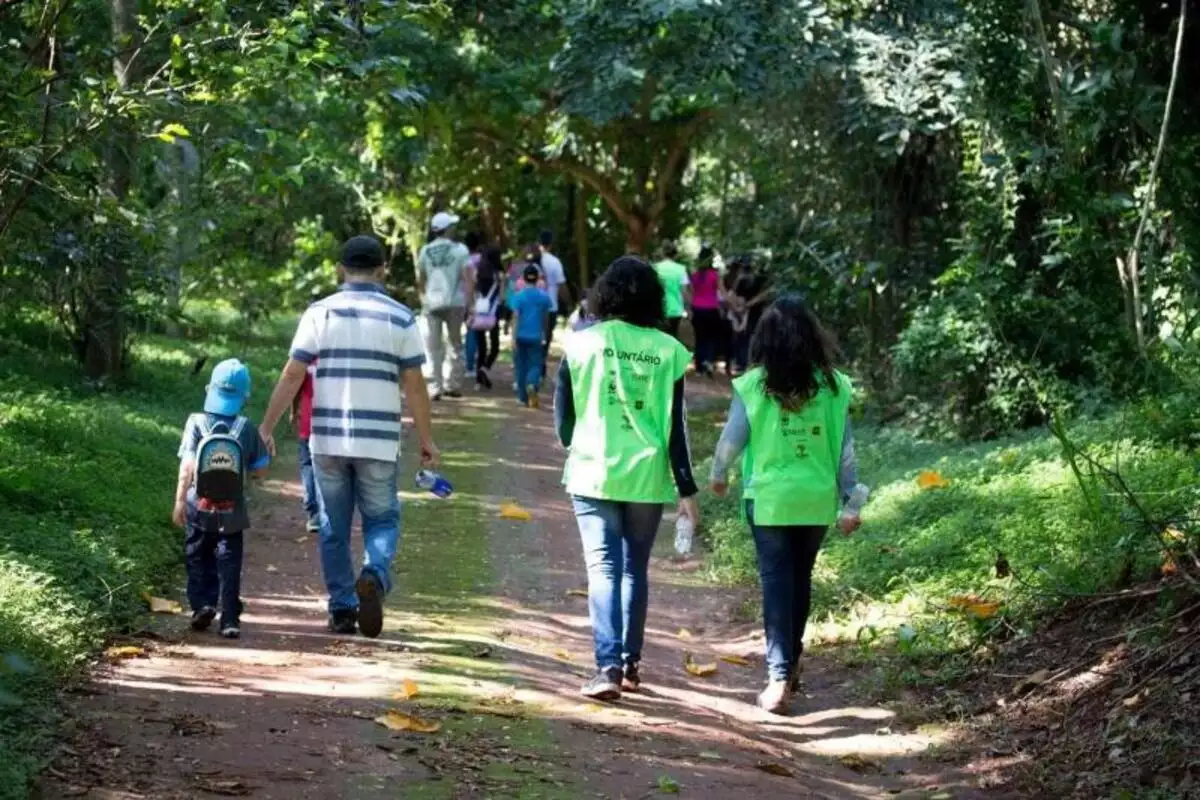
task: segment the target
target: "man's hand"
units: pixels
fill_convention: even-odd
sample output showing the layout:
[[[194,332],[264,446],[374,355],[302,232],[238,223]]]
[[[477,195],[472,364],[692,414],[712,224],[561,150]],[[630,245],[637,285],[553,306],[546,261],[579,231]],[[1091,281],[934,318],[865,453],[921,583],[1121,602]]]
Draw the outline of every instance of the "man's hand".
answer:
[[[840,516],[837,522],[837,527],[844,535],[849,536],[861,526],[861,519],[859,515],[855,514],[845,514]]]
[[[435,469],[439,467],[440,463],[440,452],[436,446],[431,440],[427,442],[422,442],[420,446],[421,454],[421,463],[422,467],[430,469]]]
[[[700,523],[700,513],[698,504],[695,496],[685,498],[681,498],[679,506],[679,512],[691,521],[694,526],[698,527]]]
[[[723,481],[713,481],[710,486],[712,492],[719,497],[725,497],[728,492],[728,484]]]
[[[172,518],[173,523],[178,527],[182,528],[186,526],[186,503],[181,501],[176,501],[173,511]]]

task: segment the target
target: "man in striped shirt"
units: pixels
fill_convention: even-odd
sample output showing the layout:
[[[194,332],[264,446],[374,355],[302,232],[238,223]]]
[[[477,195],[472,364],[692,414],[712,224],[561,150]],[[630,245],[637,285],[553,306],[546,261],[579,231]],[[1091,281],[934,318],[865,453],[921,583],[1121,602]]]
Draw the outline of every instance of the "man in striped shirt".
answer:
[[[375,238],[358,235],[344,245],[339,275],[345,280],[340,291],[311,305],[301,318],[291,348],[290,357],[275,388],[260,429],[270,451],[274,454],[274,428],[302,385],[308,365],[316,362],[309,444],[324,512],[319,536],[322,570],[329,595],[330,628],[335,632],[378,636],[383,626],[383,598],[391,589],[390,569],[399,539],[399,506],[397,480],[403,390],[419,438],[422,465],[436,467],[439,455],[432,437],[430,399],[420,368],[425,359],[423,344],[412,311],[387,295],[382,285],[386,268],[383,248]],[[355,578],[350,539],[354,508],[362,517],[364,556],[362,570]]]

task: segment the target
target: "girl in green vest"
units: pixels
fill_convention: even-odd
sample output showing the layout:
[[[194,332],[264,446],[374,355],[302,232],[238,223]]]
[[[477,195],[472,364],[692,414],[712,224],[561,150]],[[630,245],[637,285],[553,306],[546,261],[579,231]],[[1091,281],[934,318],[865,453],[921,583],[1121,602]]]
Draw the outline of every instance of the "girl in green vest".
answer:
[[[581,690],[590,699],[613,700],[638,687],[648,601],[648,564],[665,505],[682,496],[681,512],[697,523],[696,488],[688,450],[683,379],[691,357],[686,348],[663,331],[663,289],[653,268],[637,257],[625,256],[612,263],[597,283],[590,301],[599,322],[570,336],[559,371],[555,402],[556,429],[560,441],[569,451],[563,480],[576,513],[588,575],[590,616],[593,629],[597,673]]]
[[[856,505],[863,490],[855,491],[857,482],[848,412],[852,391],[849,379],[834,368],[835,347],[803,300],[791,294],[770,305],[755,330],[750,351],[752,369],[733,382],[735,391],[728,418],[714,457],[711,482],[714,493],[725,495],[730,466],[742,454],[745,510],[755,540],[763,594],[768,685],[759,697],[759,705],[770,713],[784,713],[798,684],[797,669],[811,599],[811,580],[815,559],[828,527],[836,522],[845,535],[859,527],[858,509],[847,507],[839,518],[839,505],[854,496]]]

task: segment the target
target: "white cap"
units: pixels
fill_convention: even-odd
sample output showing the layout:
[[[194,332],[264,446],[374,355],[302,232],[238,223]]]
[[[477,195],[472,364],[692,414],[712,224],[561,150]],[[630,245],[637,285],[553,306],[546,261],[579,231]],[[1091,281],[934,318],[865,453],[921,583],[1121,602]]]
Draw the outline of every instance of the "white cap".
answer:
[[[441,232],[455,225],[460,221],[458,216],[447,212],[439,212],[433,216],[431,224],[432,231]]]

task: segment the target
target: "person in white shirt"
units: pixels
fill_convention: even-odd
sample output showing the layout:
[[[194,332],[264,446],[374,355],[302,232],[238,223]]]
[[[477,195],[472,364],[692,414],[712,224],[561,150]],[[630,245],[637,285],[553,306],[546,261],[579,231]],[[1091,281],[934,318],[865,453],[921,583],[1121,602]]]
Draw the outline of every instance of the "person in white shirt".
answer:
[[[551,230],[543,230],[539,236],[540,264],[545,282],[545,289],[551,300],[550,314],[543,349],[543,359],[548,359],[554,332],[561,309],[565,309],[569,304],[564,267],[562,261],[552,252],[553,236]]]
[[[461,387],[464,373],[463,336],[467,298],[471,293],[470,254],[466,246],[453,240],[454,227],[459,221],[458,217],[445,211],[434,215],[431,224],[433,240],[421,248],[417,262],[416,277],[426,324],[426,347],[432,372],[429,385],[434,401],[444,397],[457,398],[462,396]]]
[[[382,246],[373,236],[355,236],[344,245],[338,276],[345,280],[340,291],[309,306],[299,322],[287,362],[270,399],[259,430],[270,454],[275,454],[274,429],[302,386],[308,365],[315,363],[310,442],[317,487],[322,503],[319,540],[322,571],[329,596],[329,628],[336,633],[378,636],[383,629],[383,599],[392,587],[390,570],[399,540],[400,508],[397,489],[403,394],[418,437],[422,465],[436,468],[440,454],[433,442],[429,396],[421,369],[425,356],[413,312],[387,294],[382,284],[387,260]],[[365,554],[360,572],[354,574],[350,538],[355,507],[361,516]]]

